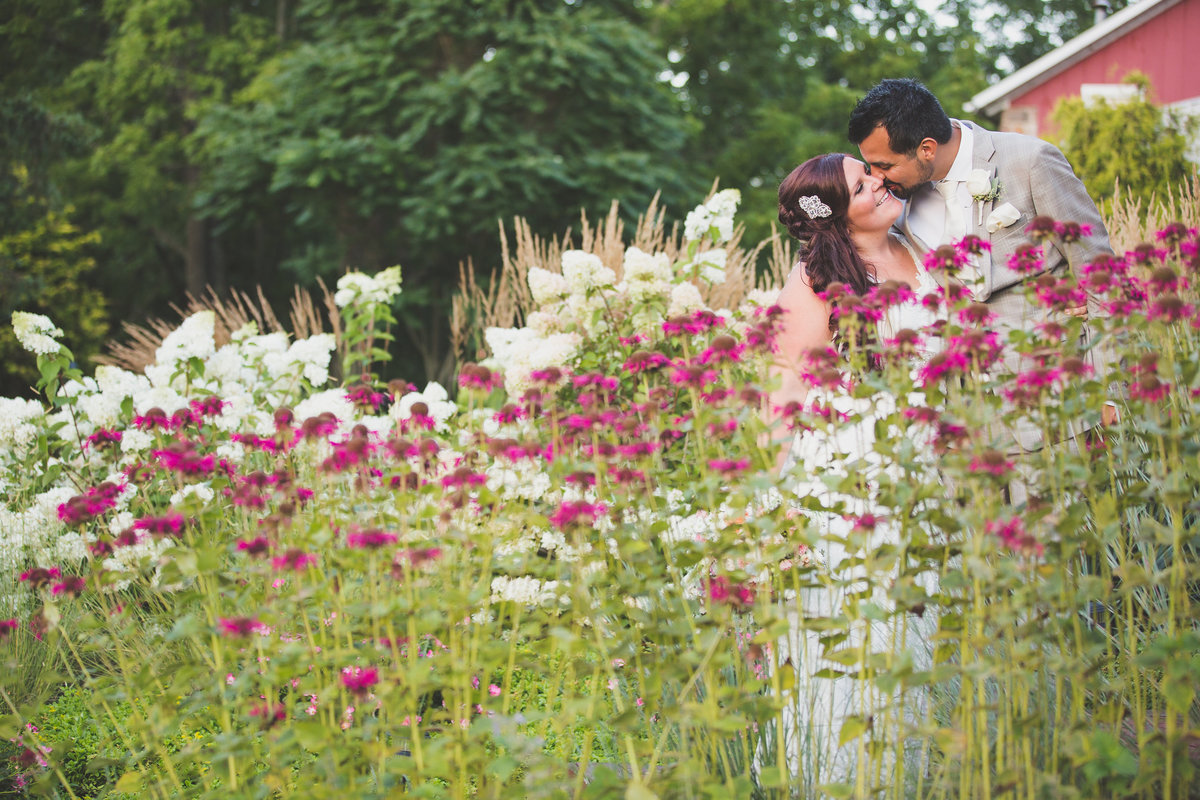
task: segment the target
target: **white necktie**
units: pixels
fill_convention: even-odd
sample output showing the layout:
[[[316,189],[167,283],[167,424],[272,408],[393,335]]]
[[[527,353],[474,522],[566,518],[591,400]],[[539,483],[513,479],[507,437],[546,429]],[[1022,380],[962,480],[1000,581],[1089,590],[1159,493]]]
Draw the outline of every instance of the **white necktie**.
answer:
[[[966,233],[963,211],[958,195],[959,181],[942,181],[933,184],[945,202],[946,210],[943,234],[941,244],[951,244],[964,237]]]
[[[964,217],[964,210],[958,195],[960,181],[943,181],[933,184],[945,202],[946,210],[943,234],[941,244],[952,244],[963,238],[967,233]],[[967,262],[960,267],[959,276],[968,289],[975,291],[980,272],[974,256],[967,256]]]

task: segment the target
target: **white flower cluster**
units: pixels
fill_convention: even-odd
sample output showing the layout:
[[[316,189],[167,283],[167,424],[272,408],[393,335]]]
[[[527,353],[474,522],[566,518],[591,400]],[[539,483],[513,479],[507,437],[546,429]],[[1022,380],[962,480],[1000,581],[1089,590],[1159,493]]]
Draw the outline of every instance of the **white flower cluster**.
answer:
[[[14,311],[12,315],[12,325],[16,338],[24,349],[37,355],[50,355],[60,351],[61,345],[52,337],[63,336],[63,331],[59,328],[46,316],[39,314],[21,311]]]
[[[717,193],[705,203],[692,210],[685,219],[684,236],[687,241],[697,241],[707,235],[711,235],[715,244],[722,244],[729,241],[733,235],[733,218],[741,199],[740,191],[733,189],[726,189]]]
[[[403,420],[412,417],[412,408],[415,403],[424,403],[427,408],[426,415],[434,421],[434,429],[441,432],[448,431],[447,421],[458,411],[457,405],[449,399],[448,391],[438,382],[429,382],[423,391],[407,393],[389,409],[389,415],[394,420]]]
[[[527,576],[514,577],[496,576],[491,583],[491,602],[512,602],[522,605],[550,605],[559,600],[559,581],[543,581]],[[563,603],[569,602],[569,598],[565,594],[560,598]]]
[[[532,371],[554,367],[561,367],[576,355],[583,336],[577,333],[551,333],[543,336],[529,327],[516,329],[489,328],[485,330],[485,341],[492,354],[492,359],[505,374],[505,389],[511,397],[519,397],[530,387],[529,380]]]
[[[0,453],[16,449],[22,449],[36,438],[38,428],[37,424],[45,415],[44,410],[40,404],[32,400],[5,398],[0,398],[0,449]]]
[[[340,308],[344,308],[354,303],[388,303],[401,289],[401,271],[398,265],[383,270],[372,276],[361,272],[350,272],[338,279],[334,296],[334,303]]]

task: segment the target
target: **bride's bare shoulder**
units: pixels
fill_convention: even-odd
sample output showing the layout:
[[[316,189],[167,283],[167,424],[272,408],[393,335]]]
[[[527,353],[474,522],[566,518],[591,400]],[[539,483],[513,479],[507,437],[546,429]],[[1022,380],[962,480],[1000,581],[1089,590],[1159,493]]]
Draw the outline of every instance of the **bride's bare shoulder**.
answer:
[[[798,262],[789,273],[779,294],[778,303],[782,306],[805,302],[818,299],[813,291],[810,280],[807,274],[804,262]]]

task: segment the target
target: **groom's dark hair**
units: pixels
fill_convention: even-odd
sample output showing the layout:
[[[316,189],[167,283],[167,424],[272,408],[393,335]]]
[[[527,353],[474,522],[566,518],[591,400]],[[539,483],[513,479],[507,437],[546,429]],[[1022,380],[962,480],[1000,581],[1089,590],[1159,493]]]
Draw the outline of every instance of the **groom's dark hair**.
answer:
[[[895,153],[914,155],[922,139],[932,138],[940,144],[946,143],[951,137],[952,127],[949,119],[936,97],[918,81],[910,79],[883,79],[858,101],[851,114],[848,127],[849,139],[857,145],[869,136],[876,127],[883,125],[888,135],[890,149]]]

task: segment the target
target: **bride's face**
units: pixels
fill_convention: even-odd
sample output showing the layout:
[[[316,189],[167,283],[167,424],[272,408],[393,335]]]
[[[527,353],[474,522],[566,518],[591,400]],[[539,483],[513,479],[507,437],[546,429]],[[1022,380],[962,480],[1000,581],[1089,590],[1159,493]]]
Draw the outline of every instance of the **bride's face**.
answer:
[[[869,231],[889,228],[899,216],[903,205],[886,187],[882,176],[870,175],[862,161],[848,157],[843,162],[849,193],[849,201],[847,209],[847,223],[851,230]]]

